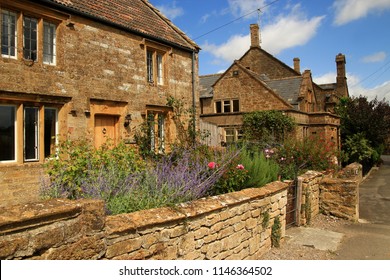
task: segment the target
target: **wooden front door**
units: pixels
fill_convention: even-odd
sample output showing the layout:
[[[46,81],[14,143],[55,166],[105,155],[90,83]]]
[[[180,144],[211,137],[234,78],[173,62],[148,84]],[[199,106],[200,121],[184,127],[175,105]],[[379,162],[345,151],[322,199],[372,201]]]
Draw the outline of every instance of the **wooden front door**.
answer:
[[[95,147],[98,148],[103,144],[107,142],[108,141],[110,141],[110,145],[111,144],[115,145],[117,140],[117,125],[118,117],[110,115],[95,115],[95,130],[94,128],[95,136]]]

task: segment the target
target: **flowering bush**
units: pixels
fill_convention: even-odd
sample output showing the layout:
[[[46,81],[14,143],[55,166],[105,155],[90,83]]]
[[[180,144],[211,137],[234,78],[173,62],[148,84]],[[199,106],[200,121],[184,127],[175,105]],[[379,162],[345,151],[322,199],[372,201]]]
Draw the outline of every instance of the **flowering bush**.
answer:
[[[248,172],[242,164],[237,164],[237,163],[233,161],[229,166],[229,167],[223,174],[219,181],[218,180],[212,190],[214,195],[215,194],[220,194],[230,192],[237,191],[244,188],[245,187],[245,183],[248,179]]]
[[[265,150],[266,157],[274,160],[280,165],[280,174],[282,179],[293,179],[305,170],[314,170],[323,171],[336,169],[338,164],[337,158],[338,154],[336,143],[329,141],[322,135],[312,135],[302,140],[291,139],[287,140],[281,145],[279,147]]]
[[[97,150],[85,141],[78,142],[68,141],[59,147],[57,156],[53,157],[46,165],[49,180],[42,180],[41,195],[46,198],[61,197],[70,199],[89,198],[103,199],[106,203],[107,213],[115,214],[171,205],[199,198],[209,194],[211,189],[225,172],[228,165],[236,156],[235,151],[203,153],[196,149],[177,149],[167,156],[162,156],[146,165],[132,149],[123,144],[113,148],[103,147]],[[212,155],[220,164],[210,162],[208,156]]]

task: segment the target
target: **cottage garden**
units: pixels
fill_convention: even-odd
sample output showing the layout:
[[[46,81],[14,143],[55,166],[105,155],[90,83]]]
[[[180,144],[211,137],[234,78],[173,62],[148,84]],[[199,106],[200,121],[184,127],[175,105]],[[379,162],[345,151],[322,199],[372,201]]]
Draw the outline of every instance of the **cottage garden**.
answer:
[[[337,151],[331,143],[327,143],[319,136],[308,138],[302,141],[289,137],[294,128],[294,124],[292,120],[276,111],[268,112],[253,112],[244,119],[245,138],[239,143],[223,148],[213,148],[202,145],[199,141],[176,144],[171,147],[170,152],[162,155],[152,155],[140,149],[136,149],[122,143],[114,147],[108,142],[97,149],[86,140],[66,141],[59,146],[56,153],[46,164],[47,176],[42,181],[41,194],[42,198],[63,198],[72,199],[91,198],[104,200],[107,214],[111,215],[167,206],[172,207],[176,204],[201,198],[240,190],[252,187],[261,187],[275,180],[295,179],[297,175],[309,169],[320,170],[328,170],[338,168],[332,160],[336,155]],[[261,132],[253,128],[258,122],[263,122]]]

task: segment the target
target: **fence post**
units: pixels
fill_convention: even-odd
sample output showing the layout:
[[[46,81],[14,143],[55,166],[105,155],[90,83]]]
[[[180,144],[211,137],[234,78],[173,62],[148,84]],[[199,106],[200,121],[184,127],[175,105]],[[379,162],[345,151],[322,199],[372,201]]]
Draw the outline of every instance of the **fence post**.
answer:
[[[296,197],[297,195],[296,202],[296,213],[295,211],[296,217],[296,225],[299,226],[301,225],[301,214],[302,196],[302,195],[303,177],[298,177],[297,180],[297,192]]]

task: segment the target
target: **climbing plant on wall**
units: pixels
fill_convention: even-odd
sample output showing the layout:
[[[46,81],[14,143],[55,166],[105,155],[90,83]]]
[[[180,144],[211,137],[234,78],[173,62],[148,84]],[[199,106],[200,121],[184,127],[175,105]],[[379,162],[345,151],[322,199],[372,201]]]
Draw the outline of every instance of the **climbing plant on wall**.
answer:
[[[270,143],[275,142],[281,142],[289,133],[293,131],[295,127],[295,123],[293,119],[282,112],[274,110],[268,111],[256,111],[248,113],[243,116],[243,128],[244,136],[245,140],[252,142]]]

